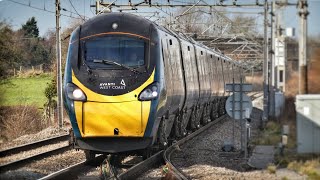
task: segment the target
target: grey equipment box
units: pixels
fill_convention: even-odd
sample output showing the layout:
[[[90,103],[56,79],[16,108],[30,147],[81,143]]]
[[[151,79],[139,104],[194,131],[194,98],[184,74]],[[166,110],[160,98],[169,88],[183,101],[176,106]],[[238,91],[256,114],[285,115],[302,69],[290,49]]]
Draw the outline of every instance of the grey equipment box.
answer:
[[[304,95],[297,95],[296,97],[297,127],[297,149],[298,153],[320,153],[320,94],[308,94]]]

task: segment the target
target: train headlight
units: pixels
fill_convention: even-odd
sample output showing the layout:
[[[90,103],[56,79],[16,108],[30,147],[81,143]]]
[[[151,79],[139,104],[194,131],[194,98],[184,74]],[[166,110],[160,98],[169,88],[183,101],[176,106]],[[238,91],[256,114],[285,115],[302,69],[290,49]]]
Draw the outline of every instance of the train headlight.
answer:
[[[118,28],[118,24],[117,23],[113,23],[112,26],[112,27],[114,30]]]
[[[78,87],[72,83],[68,83],[66,89],[67,94],[68,98],[73,99],[71,100],[86,101],[86,96],[82,90]]]
[[[159,93],[159,85],[156,81],[155,83],[153,83],[146,87],[139,95],[138,99],[141,101],[145,101],[152,100],[157,98]]]

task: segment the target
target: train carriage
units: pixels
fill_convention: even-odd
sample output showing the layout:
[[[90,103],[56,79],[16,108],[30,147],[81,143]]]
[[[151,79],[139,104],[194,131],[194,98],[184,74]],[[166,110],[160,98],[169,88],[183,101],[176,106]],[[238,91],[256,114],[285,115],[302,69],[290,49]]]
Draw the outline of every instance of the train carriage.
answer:
[[[224,91],[224,83],[231,82],[233,75],[233,62],[223,55],[200,44],[183,35],[171,31],[139,16],[123,13],[111,13],[98,16],[87,21],[74,30],[71,36],[66,64],[64,82],[64,104],[69,115],[73,130],[75,148],[84,149],[88,158],[97,153],[128,154],[146,152],[155,147],[164,148],[173,140],[186,135],[187,130],[193,130],[224,113],[224,102],[227,95]]]

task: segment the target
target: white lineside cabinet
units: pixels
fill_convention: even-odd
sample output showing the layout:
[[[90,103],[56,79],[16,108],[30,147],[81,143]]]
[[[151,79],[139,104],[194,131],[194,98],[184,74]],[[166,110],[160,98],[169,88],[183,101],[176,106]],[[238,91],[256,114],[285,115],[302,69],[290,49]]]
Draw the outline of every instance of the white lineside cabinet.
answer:
[[[283,114],[284,102],[285,102],[284,93],[282,92],[275,92],[275,114],[274,112],[275,117],[280,117],[281,114]]]
[[[297,95],[296,97],[297,127],[297,149],[298,153],[320,153],[320,94],[308,94],[304,95]]]

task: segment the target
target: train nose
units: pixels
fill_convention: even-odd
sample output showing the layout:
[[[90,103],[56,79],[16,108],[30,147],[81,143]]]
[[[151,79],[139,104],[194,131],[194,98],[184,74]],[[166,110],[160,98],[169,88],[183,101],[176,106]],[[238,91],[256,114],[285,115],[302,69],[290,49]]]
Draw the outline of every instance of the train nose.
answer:
[[[140,136],[143,132],[144,123],[142,114],[143,104],[139,101],[130,101],[132,102],[111,103],[91,102],[87,102],[83,103],[83,125],[82,130],[85,137],[110,136],[131,136],[133,137]]]

